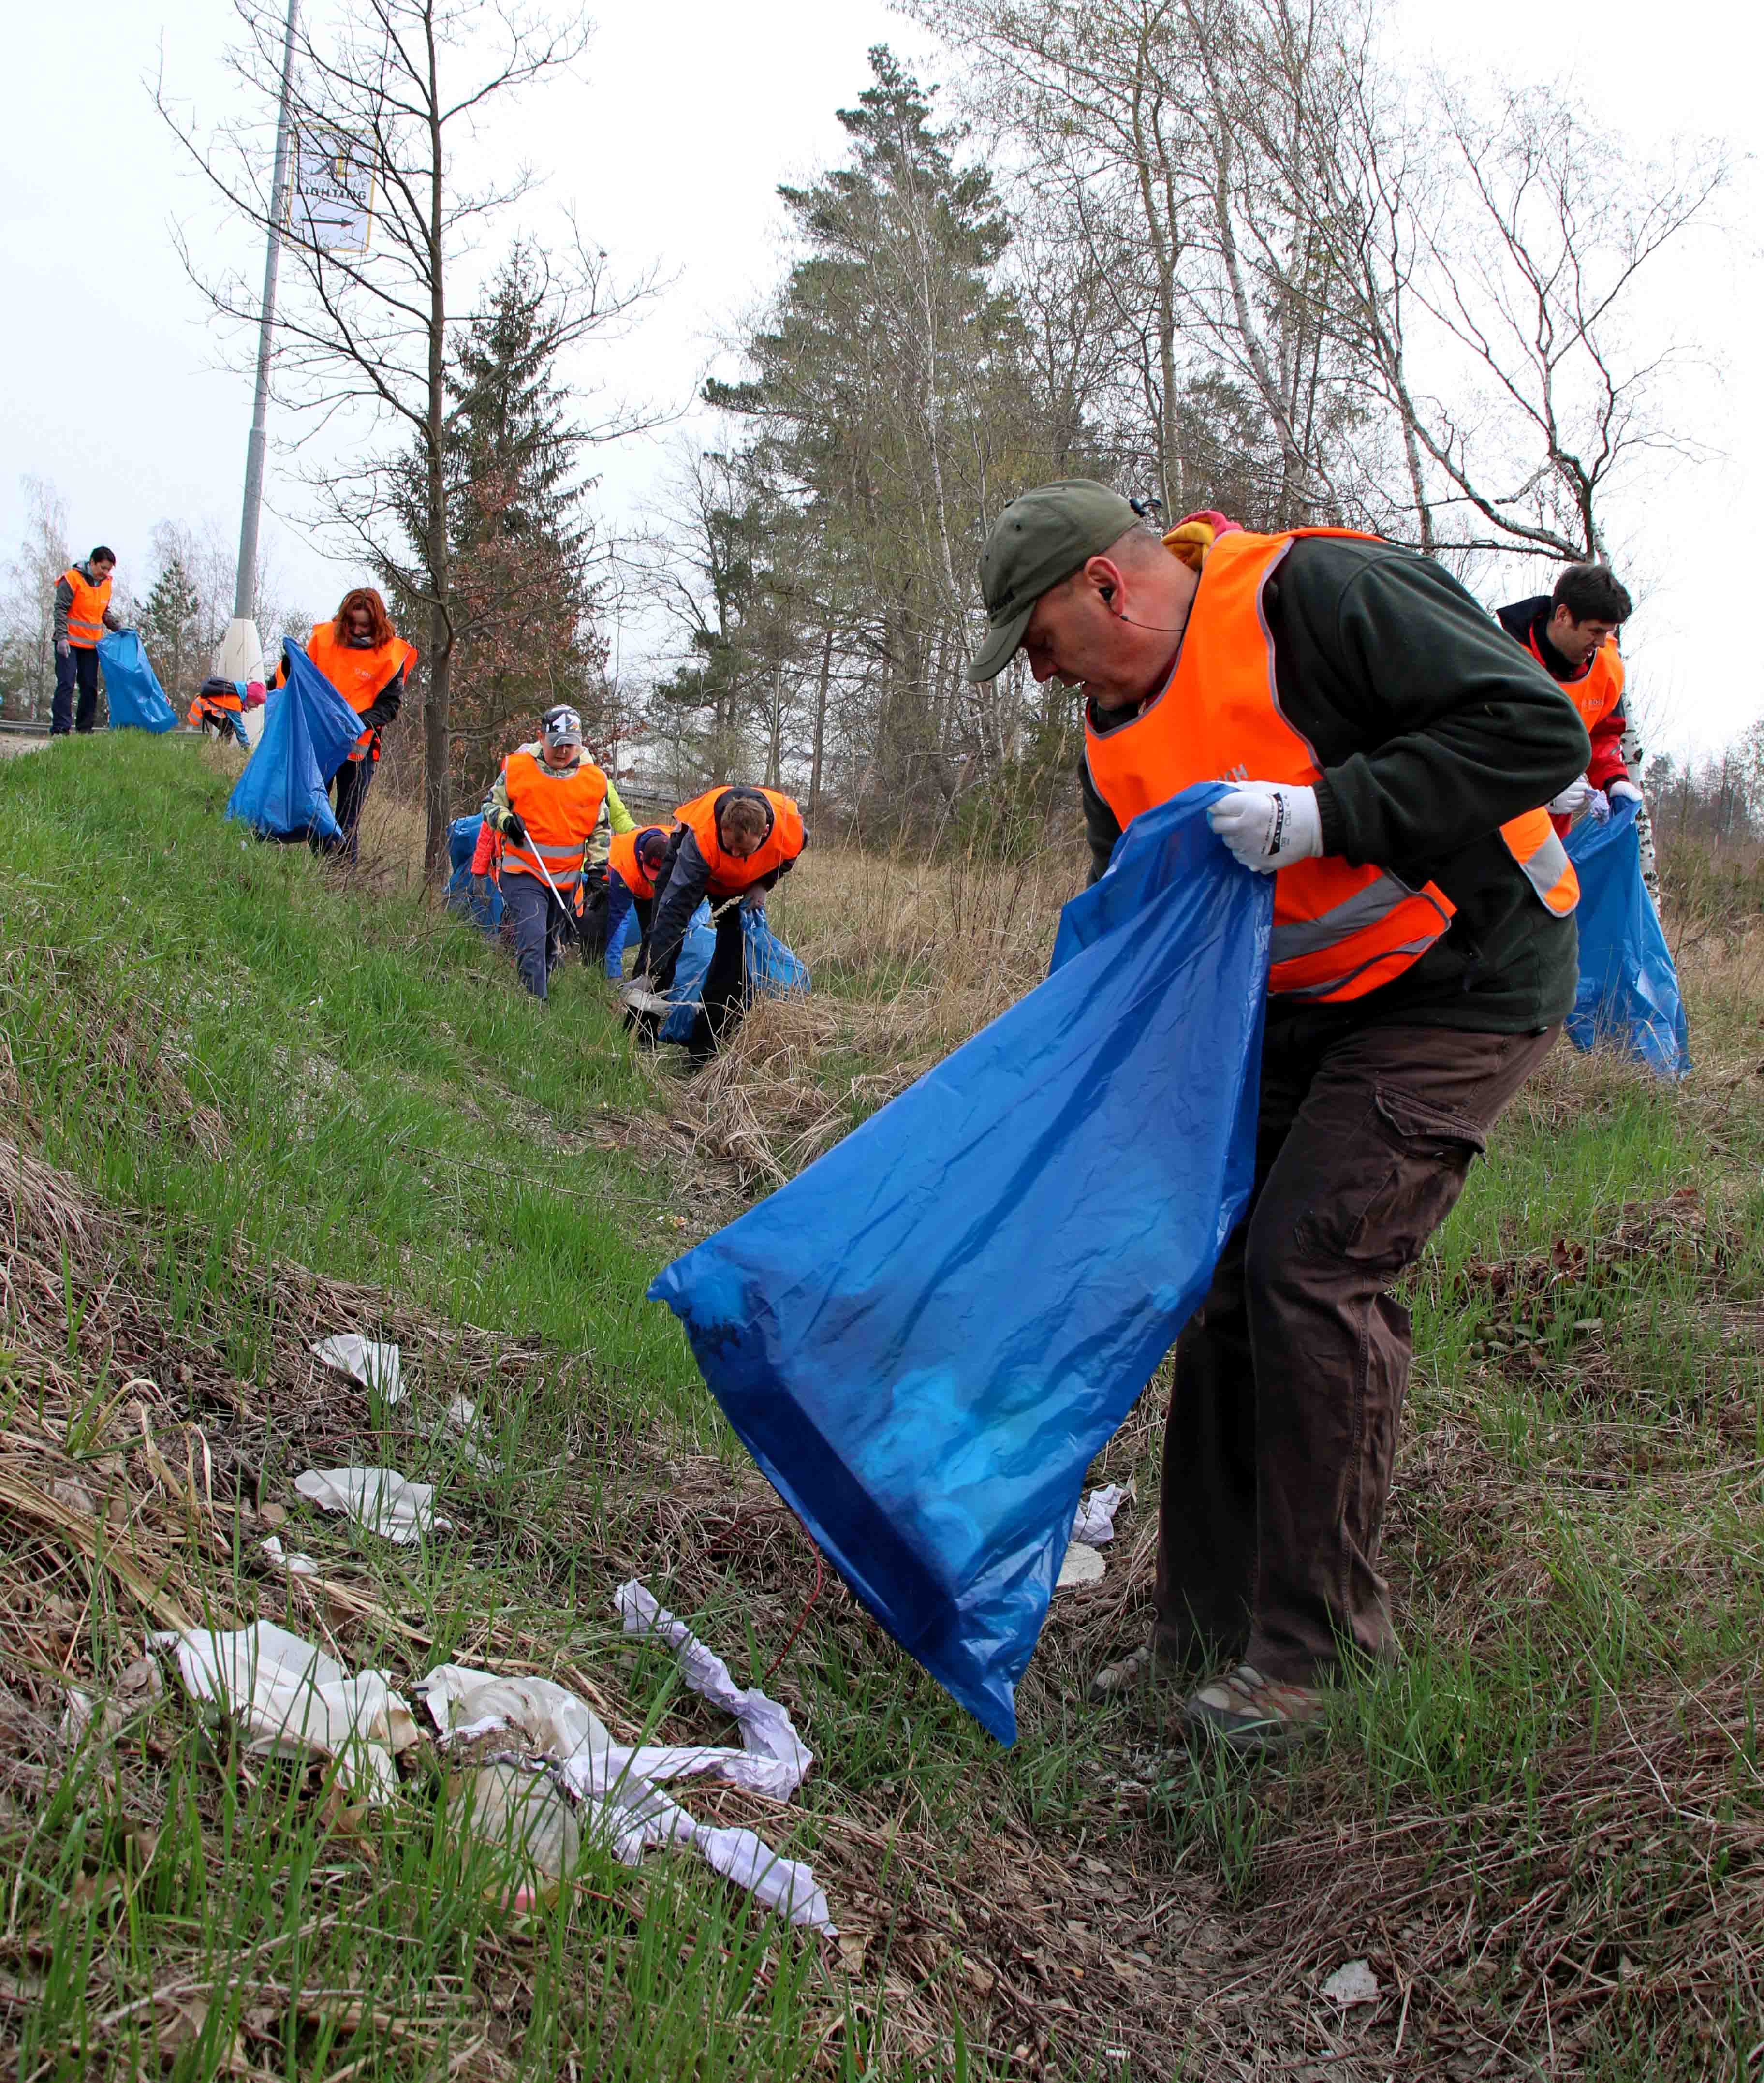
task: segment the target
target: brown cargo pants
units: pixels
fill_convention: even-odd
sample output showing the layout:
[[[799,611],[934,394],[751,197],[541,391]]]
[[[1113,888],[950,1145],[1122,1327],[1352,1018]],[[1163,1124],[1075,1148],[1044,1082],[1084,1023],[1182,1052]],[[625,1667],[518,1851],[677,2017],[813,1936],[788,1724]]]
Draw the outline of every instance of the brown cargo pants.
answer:
[[[1411,1357],[1411,1315],[1388,1291],[1454,1205],[1487,1130],[1555,1042],[1559,1029],[1513,1036],[1397,1025],[1346,1029],[1328,1015],[1275,1015],[1270,1021],[1262,1069],[1255,1183],[1249,1212],[1225,1244],[1206,1299],[1179,1337],[1163,1455],[1154,1642],[1158,1654],[1197,1667],[1215,1658],[1247,1661],[1269,1679],[1305,1684],[1330,1673],[1345,1641],[1375,1657],[1392,1654],[1395,1639],[1377,1554]]]

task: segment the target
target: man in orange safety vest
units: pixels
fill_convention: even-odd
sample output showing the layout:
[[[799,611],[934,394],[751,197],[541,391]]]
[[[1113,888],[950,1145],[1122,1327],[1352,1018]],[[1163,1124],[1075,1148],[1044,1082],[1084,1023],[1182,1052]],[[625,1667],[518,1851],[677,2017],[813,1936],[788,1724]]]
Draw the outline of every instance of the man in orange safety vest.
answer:
[[[504,902],[503,930],[513,943],[521,981],[537,999],[547,999],[550,973],[560,957],[565,931],[581,931],[572,921],[588,847],[608,796],[607,777],[585,754],[581,716],[569,706],[559,703],[544,712],[538,738],[508,755],[484,805],[484,818],[501,839],[501,889]]]
[[[108,546],[98,545],[84,562],[71,564],[57,581],[53,603],[53,636],[57,668],[52,708],[52,735],[91,734],[95,726],[99,687],[98,645],[106,630],[120,631],[126,626],[109,606],[116,556]],[[76,682],[79,691],[76,722],[74,700]]]
[[[1063,681],[1082,697],[1084,798],[1096,877],[1132,818],[1197,783],[1227,784],[1208,813],[1216,837],[1246,868],[1274,877],[1273,925],[1253,1198],[1178,1346],[1165,1438],[1153,1641],[1100,1678],[1105,1690],[1153,1663],[1184,1677],[1184,1726],[1250,1750],[1316,1726],[1344,1644],[1378,1658],[1395,1647],[1378,1546],[1410,1359],[1409,1316],[1391,1291],[1453,1206],[1493,1121],[1550,1048],[1576,995],[1574,874],[1540,806],[1586,766],[1587,732],[1554,687],[1439,565],[1372,537],[1326,528],[1249,534],[1215,513],[1193,515],[1164,537],[1141,525],[1144,509],[1098,483],[1070,480],[1026,493],[1003,509],[983,549],[980,573],[992,627],[970,676],[991,681],[1021,648],[1037,681]]]

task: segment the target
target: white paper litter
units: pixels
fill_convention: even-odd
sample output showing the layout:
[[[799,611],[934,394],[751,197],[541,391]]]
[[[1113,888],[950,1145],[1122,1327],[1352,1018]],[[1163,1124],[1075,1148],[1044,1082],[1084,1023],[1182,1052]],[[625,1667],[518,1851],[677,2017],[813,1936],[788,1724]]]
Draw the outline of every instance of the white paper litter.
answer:
[[[1123,1504],[1133,1495],[1132,1485],[1107,1485],[1092,1490],[1081,1501],[1076,1515],[1070,1540],[1094,1547],[1103,1545],[1115,1538],[1114,1517]]]
[[[448,1425],[462,1436],[458,1443],[459,1450],[469,1464],[490,1475],[501,1472],[501,1462],[485,1452],[480,1443],[484,1429],[475,1404],[462,1394],[456,1394],[451,1400],[444,1415]]]
[[[1091,1585],[1102,1580],[1106,1573],[1106,1561],[1098,1549],[1076,1540],[1068,1544],[1054,1587],[1056,1591]]]
[[[813,1765],[813,1755],[796,1734],[789,1712],[759,1689],[737,1688],[725,1663],[655,1599],[640,1582],[632,1579],[619,1588],[615,1599],[626,1634],[659,1634],[673,1646],[681,1674],[693,1691],[734,1718],[741,1729],[746,1760],[720,1774],[747,1789],[782,1800],[790,1798]]]
[[[637,1865],[649,1846],[682,1844],[792,1923],[835,1936],[826,1898],[808,1865],[780,1857],[752,1830],[704,1826],[658,1789],[658,1782],[709,1775],[781,1801],[794,1792],[814,1760],[782,1706],[757,1689],[736,1688],[725,1664],[634,1581],[621,1587],[617,1603],[628,1633],[659,1633],[674,1646],[688,1684],[738,1719],[746,1747],[620,1745],[583,1701],[554,1682],[532,1677],[510,1678],[451,1664],[434,1668],[411,1689],[424,1699],[445,1743],[514,1726],[560,1766],[565,1785],[586,1805],[591,1827],[624,1864]]]
[[[1322,1993],[1325,1999],[1345,2008],[1376,2001],[1381,1994],[1380,1985],[1367,1960],[1352,1959],[1337,1969],[1322,1985]]]
[[[260,1543],[262,1550],[273,1565],[290,1576],[317,1576],[320,1572],[320,1566],[314,1558],[302,1552],[286,1550],[279,1537],[273,1535]]]
[[[363,1385],[378,1391],[388,1405],[402,1401],[407,1393],[401,1380],[400,1349],[397,1344],[372,1341],[354,1333],[335,1334],[317,1341],[311,1348],[314,1355],[324,1363],[351,1376]]]
[[[157,1635],[154,1641],[176,1649],[181,1676],[191,1696],[221,1705],[252,1731],[253,1752],[298,1757],[312,1754],[337,1758],[343,1781],[374,1799],[388,1798],[396,1785],[393,1756],[417,1742],[418,1731],[408,1705],[380,1671],[366,1671],[353,1676],[326,1654],[273,1623],[262,1621],[234,1633],[197,1629]]]
[[[433,1513],[433,1486],[407,1479],[393,1469],[370,1467],[351,1466],[328,1471],[307,1470],[295,1478],[294,1489],[324,1510],[344,1511],[368,1529],[402,1545],[414,1542],[432,1530],[450,1527],[451,1522]]]

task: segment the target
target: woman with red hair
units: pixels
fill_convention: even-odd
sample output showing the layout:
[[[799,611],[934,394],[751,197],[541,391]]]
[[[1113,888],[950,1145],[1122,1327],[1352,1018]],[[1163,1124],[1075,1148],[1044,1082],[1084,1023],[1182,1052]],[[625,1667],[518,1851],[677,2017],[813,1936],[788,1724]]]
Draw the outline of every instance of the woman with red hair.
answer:
[[[380,753],[380,733],[400,712],[407,670],[417,661],[417,652],[394,631],[381,594],[371,587],[357,587],[345,594],[332,620],[315,626],[305,648],[309,660],[363,720],[363,730],[334,779],[334,807],[343,838],[331,845],[344,849],[352,861],[357,857],[361,810]],[[286,656],[273,684],[282,685],[286,678]]]

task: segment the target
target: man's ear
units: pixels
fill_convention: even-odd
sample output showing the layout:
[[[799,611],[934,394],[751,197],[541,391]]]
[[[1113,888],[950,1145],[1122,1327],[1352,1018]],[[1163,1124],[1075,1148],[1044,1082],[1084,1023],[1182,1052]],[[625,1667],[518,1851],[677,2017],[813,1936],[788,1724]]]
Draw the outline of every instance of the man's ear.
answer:
[[[1094,587],[1113,615],[1119,616],[1125,611],[1114,604],[1124,589],[1123,576],[1119,566],[1110,558],[1098,554],[1088,560],[1081,569],[1081,576]]]

